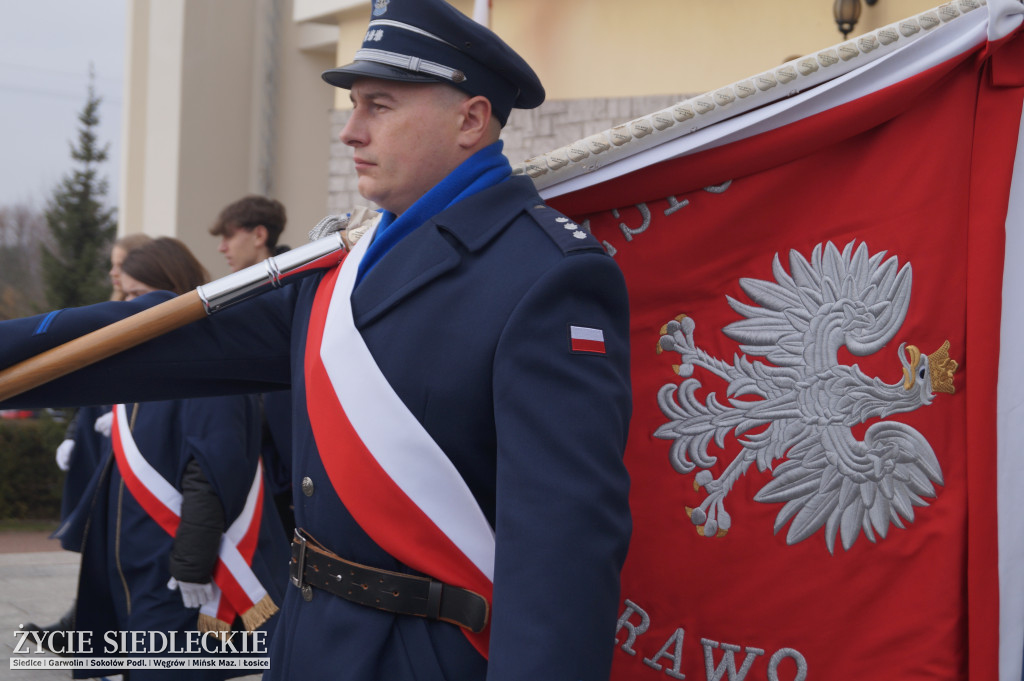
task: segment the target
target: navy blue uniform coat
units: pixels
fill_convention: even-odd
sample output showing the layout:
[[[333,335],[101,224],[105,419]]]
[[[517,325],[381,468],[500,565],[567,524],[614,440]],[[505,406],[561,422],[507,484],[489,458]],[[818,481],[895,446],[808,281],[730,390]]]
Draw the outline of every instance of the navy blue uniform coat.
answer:
[[[196,631],[198,610],[185,608],[179,591],[168,590],[170,556],[174,538],[158,525],[127,489],[111,454],[97,470],[78,506],[61,528],[62,540],[83,552],[77,596],[75,620],[76,630],[91,631],[95,657],[105,657],[106,631]],[[255,398],[247,395],[153,402],[127,406],[130,421],[134,420],[133,437],[146,460],[180,492],[185,466],[195,458],[217,496],[230,523],[243,509],[259,456],[258,415]],[[252,563],[253,570],[275,603],[281,603],[286,583],[287,540],[269,493],[265,486],[259,539]],[[210,681],[248,674],[244,669],[194,669],[173,671],[175,678]],[[132,680],[169,677],[165,670],[132,669]],[[116,670],[75,669],[74,678],[90,678]],[[261,627],[269,638],[280,618],[275,616]]]
[[[68,437],[75,442],[63,488],[61,504],[61,520],[65,521],[77,505],[96,469],[103,461],[110,450],[110,439],[95,431],[95,420],[111,410],[107,406],[83,407],[76,412],[68,430]]]
[[[627,295],[621,272],[597,242],[542,203],[528,178],[514,177],[446,209],[408,235],[368,273],[352,295],[354,319],[380,368],[402,400],[458,468],[496,532],[496,560],[489,662],[481,657],[454,625],[373,610],[316,590],[308,603],[290,586],[273,645],[269,679],[397,680],[484,679],[589,681],[609,676],[619,602],[619,575],[629,540],[628,479],[622,458],[631,409]],[[293,484],[297,524],[334,552],[350,560],[390,570],[408,570],[382,551],[356,524],[334,492],[317,453],[306,409],[303,360],[311,301],[321,274],[245,303],[12,400],[20,404],[90,403],[229,392],[257,392],[293,388]],[[40,318],[0,324],[0,365],[11,364],[153,302],[154,294],[138,301],[65,311],[53,318],[44,334],[30,337]],[[603,329],[606,354],[572,353],[569,344],[569,325]],[[299,486],[307,476],[313,485],[309,496]]]

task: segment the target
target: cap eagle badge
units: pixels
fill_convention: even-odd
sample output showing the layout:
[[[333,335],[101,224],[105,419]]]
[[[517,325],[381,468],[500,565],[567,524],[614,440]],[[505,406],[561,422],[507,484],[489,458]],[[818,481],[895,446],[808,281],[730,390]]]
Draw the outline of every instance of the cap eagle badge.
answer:
[[[785,458],[753,499],[765,503],[785,503],[774,521],[776,534],[789,523],[786,540],[791,546],[823,529],[828,550],[833,553],[837,537],[848,551],[862,532],[872,542],[885,538],[891,525],[902,528],[914,519],[914,507],[926,507],[944,478],[932,446],[918,430],[887,417],[930,405],[936,393],[952,393],[957,362],[950,358],[948,340],[930,356],[905,343],[897,350],[904,377],[892,385],[838,361],[842,346],[858,357],[873,354],[895,337],[907,315],[913,274],[909,263],[900,268],[895,256],[883,261],[885,251],[870,255],[866,244],[848,243],[841,252],[831,242],[815,246],[809,261],[796,251],[790,252],[790,274],[784,270],[777,254],[772,265],[775,282],[744,278],[739,285],[756,305],[749,305],[727,296],[729,305],[745,318],[722,329],[743,351],[729,363],[712,356],[694,344],[695,321],[683,314],[663,327],[657,351],[679,352],[681,363],[673,368],[685,380],[661,387],[657,399],[662,412],[668,419],[653,435],[672,442],[669,460],[681,475],[697,471],[693,486],[708,493],[700,505],[686,511],[700,535],[723,536],[731,526],[724,499],[754,461],[762,472]],[[743,448],[716,479],[710,470],[719,459],[708,451],[712,441],[721,450],[730,431]],[[725,405],[712,392],[702,401],[696,397],[702,381],[692,377],[696,366],[727,382]],[[859,440],[851,428],[875,418]],[[767,362],[748,360],[748,355],[763,357]]]

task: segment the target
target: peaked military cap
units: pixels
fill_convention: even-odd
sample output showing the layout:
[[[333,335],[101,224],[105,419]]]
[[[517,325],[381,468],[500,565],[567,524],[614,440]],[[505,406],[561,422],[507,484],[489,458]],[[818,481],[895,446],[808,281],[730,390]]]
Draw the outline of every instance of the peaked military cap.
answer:
[[[351,64],[326,71],[321,76],[333,86],[349,89],[357,78],[366,77],[407,82],[438,82],[450,84],[472,96],[483,95],[489,100],[494,114],[504,125],[512,108],[532,109],[543,102],[545,94],[539,79],[530,66],[510,47],[494,33],[441,0],[371,0],[371,19],[362,45]]]

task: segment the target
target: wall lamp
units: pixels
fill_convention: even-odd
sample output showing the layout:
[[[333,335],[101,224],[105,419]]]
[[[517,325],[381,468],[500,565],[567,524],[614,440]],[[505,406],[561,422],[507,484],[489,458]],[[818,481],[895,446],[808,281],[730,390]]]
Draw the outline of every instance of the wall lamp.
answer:
[[[843,35],[845,39],[855,26],[860,16],[861,10],[861,0],[835,0],[833,7],[833,14],[839,30]],[[878,0],[863,0],[869,6],[874,6]]]

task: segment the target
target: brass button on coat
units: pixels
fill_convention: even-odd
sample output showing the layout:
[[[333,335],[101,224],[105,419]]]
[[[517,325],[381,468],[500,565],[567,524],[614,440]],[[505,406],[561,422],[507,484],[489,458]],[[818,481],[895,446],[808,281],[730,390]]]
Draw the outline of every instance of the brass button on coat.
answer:
[[[312,479],[307,476],[302,479],[301,484],[302,491],[305,496],[310,497],[314,494],[314,485]]]

